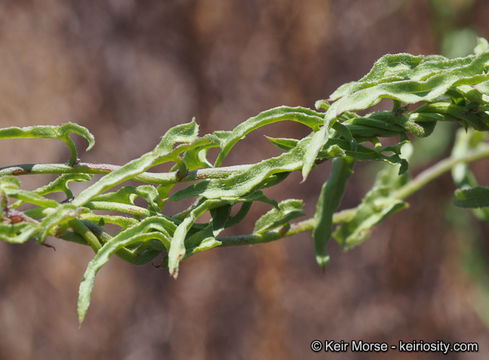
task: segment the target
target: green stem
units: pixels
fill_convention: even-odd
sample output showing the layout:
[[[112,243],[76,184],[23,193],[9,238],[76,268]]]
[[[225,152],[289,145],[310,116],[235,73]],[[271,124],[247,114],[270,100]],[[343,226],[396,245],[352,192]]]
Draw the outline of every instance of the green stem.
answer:
[[[456,165],[460,163],[469,163],[489,156],[489,146],[484,145],[475,150],[470,151],[459,157],[452,157],[442,160],[436,164],[422,172],[414,179],[399,189],[393,196],[401,200],[406,198],[421,189],[427,184],[450,170]],[[283,233],[279,230],[268,232],[261,234],[255,234],[232,236],[217,238],[222,242],[222,246],[229,246],[244,245],[268,242],[295,235],[304,232],[313,230],[315,224],[314,218],[310,218],[294,224],[293,223],[287,232]],[[348,222],[354,215],[357,208],[351,208],[335,213],[333,217],[333,224]]]
[[[414,179],[395,192],[394,196],[396,198],[402,200],[419,190],[427,184],[452,169],[456,165],[460,163],[469,163],[489,156],[489,146],[483,145],[477,149],[466,152],[463,156],[457,157],[452,157],[442,160],[431,167],[422,172]]]
[[[315,218],[311,218],[292,224],[287,232],[284,233],[279,230],[267,232],[259,234],[239,235],[235,236],[221,237],[217,239],[222,242],[222,246],[246,245],[272,241],[291,236],[304,232],[313,230],[315,222]],[[352,208],[353,209],[346,209],[338,212],[333,215],[333,223],[336,224],[351,220],[355,213],[356,209]]]
[[[416,192],[433,180],[450,170],[459,163],[475,161],[489,156],[489,146],[485,145],[468,152],[464,156],[447,158],[422,172],[413,180],[398,190],[394,195],[397,199],[404,199]],[[81,163],[74,166],[62,164],[27,164],[4,167],[0,168],[0,175],[52,174],[75,173],[106,174],[121,167],[108,164],[97,164]],[[210,179],[223,178],[244,170],[252,166],[248,164],[236,166],[202,169],[191,171],[183,178],[179,180],[177,172],[161,173],[152,173],[146,172],[136,176],[134,180],[157,184],[167,184],[204,179]],[[314,229],[314,219],[311,218],[292,225],[287,232],[273,231],[258,235],[254,234],[233,236],[219,238],[223,246],[241,245],[272,241]],[[111,203],[93,201],[85,205],[92,209],[118,211],[129,213],[138,216],[147,216],[151,215],[149,210],[136,206],[121,204],[115,205]],[[332,219],[335,224],[345,222],[353,216],[357,209],[353,208],[337,212]],[[95,249],[101,248],[97,238],[85,225],[86,231],[73,229],[83,236],[86,241]]]
[[[120,168],[120,166],[108,164],[79,163],[73,166],[62,164],[21,164],[3,167],[0,167],[0,176],[7,175],[13,175],[17,176],[35,174],[61,174],[74,173],[97,174],[107,174]],[[201,169],[190,171],[182,178],[178,171],[163,173],[158,173],[144,172],[134,177],[133,180],[154,184],[169,184],[199,180],[204,179],[212,179],[225,178],[231,175],[245,170],[252,166],[251,164],[246,164],[242,165],[225,167]]]
[[[72,228],[74,232],[82,236],[85,241],[90,245],[95,252],[97,252],[101,247],[99,240],[96,235],[94,235],[92,231],[85,225],[85,223],[80,220],[76,219],[72,219],[69,224],[71,228]]]

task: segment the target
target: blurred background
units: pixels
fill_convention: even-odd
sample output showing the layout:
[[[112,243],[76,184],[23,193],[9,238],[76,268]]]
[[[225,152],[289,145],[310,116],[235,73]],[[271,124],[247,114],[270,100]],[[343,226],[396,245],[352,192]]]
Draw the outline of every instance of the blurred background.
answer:
[[[325,357],[337,359],[377,359],[378,353],[313,354],[308,347],[313,339],[384,341],[395,344],[400,340],[478,341],[480,353],[449,353],[445,359],[485,359],[489,345],[488,226],[473,220],[470,213],[451,206],[452,180],[447,174],[409,199],[411,207],[380,224],[366,243],[344,254],[331,242],[332,261],[324,273],[316,266],[310,233],[254,247],[217,249],[192,257],[182,264],[179,279],[170,279],[166,269],[132,266],[114,258],[98,275],[89,312],[84,324],[78,328],[76,309],[77,287],[92,253],[88,248],[51,239],[56,251],[31,243],[19,246],[0,243],[0,359],[304,359]],[[325,98],[342,83],[360,78],[385,53],[465,55],[472,50],[477,35],[489,38],[489,4],[482,0],[297,0],[51,1],[0,1],[0,127],[76,122],[89,128],[98,140],[93,151],[81,155],[82,161],[122,164],[152,149],[166,129],[196,117],[203,134],[219,129],[228,130],[261,111],[281,104],[313,107],[315,100]],[[1,141],[0,166],[29,162],[65,162],[68,155],[63,145],[52,141]],[[299,125],[281,123],[253,133],[233,150],[226,164],[255,162],[278,153],[262,135],[301,137],[308,131]],[[267,194],[281,201],[285,196],[304,198],[308,214],[312,214],[319,188],[327,176],[328,164],[323,164],[302,185],[298,174]],[[445,125],[429,141],[420,143],[413,174],[449,153],[454,128]],[[342,207],[355,206],[372,184],[377,167],[360,165],[352,179]],[[438,359],[441,354],[388,352],[389,359]],[[238,233],[249,233],[253,222],[266,208],[255,207],[249,221],[234,230]],[[489,166],[484,160],[473,166],[482,183]],[[23,184],[30,188],[50,177],[22,177]]]

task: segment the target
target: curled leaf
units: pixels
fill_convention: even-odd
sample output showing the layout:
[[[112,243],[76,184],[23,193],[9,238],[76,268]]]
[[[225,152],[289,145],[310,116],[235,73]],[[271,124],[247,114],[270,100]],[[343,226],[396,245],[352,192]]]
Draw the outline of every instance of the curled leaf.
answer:
[[[36,236],[40,228],[34,224],[27,222],[18,222],[20,223],[10,224],[0,223],[0,239],[7,242],[17,244],[23,243]]]
[[[213,133],[220,139],[221,151],[216,159],[215,166],[220,166],[222,162],[234,145],[252,131],[257,129],[265,125],[283,121],[292,121],[301,123],[315,130],[319,129],[319,126],[323,123],[322,114],[310,109],[301,107],[293,107],[281,106],[263,112],[254,117],[250,118],[239,125],[233,131],[221,131]]]
[[[117,235],[113,237],[110,241],[106,242],[89,263],[86,270],[82,281],[80,285],[78,303],[78,315],[80,324],[84,319],[89,306],[95,277],[98,271],[107,263],[111,256],[123,248],[136,243],[145,242],[156,239],[162,242],[167,249],[169,247],[170,237],[176,227],[173,223],[162,217],[150,217],[135,225],[121,232]]]
[[[258,219],[255,224],[254,233],[262,233],[267,231],[278,227],[288,223],[292,220],[299,217],[306,215],[302,210],[303,202],[302,200],[294,199],[289,199],[280,202],[277,207],[269,211]]]
[[[364,241],[369,235],[372,227],[388,216],[408,206],[405,202],[395,197],[395,191],[407,183],[408,179],[407,174],[398,175],[398,166],[387,165],[378,175],[374,186],[366,195],[359,206],[355,209],[354,216],[344,223],[338,225],[333,235],[336,240],[343,248],[348,249],[357,245]]]
[[[315,223],[313,231],[314,244],[317,263],[323,268],[329,260],[326,247],[331,236],[333,223],[333,216],[335,212],[340,204],[348,180],[353,172],[354,159],[352,157],[334,158],[330,175],[327,181],[323,184],[316,207],[316,211],[314,217]]]
[[[77,124],[68,122],[59,126],[33,126],[18,128],[20,127],[12,127],[0,129],[0,139],[29,138],[44,138],[57,139],[65,142],[69,148],[71,153],[69,165],[74,165],[77,161],[77,153],[75,145],[69,135],[74,133],[84,138],[88,143],[86,150],[87,151],[91,149],[95,143],[95,139],[88,129]]]
[[[189,123],[176,126],[167,131],[160,142],[154,150],[143,155],[137,159],[133,160],[116,170],[106,175],[97,182],[86,189],[75,198],[73,202],[74,205],[81,206],[103,192],[147,170],[158,162],[162,158],[171,153],[175,144],[181,142],[191,142],[196,139],[198,132],[198,125],[193,121]],[[173,156],[179,156],[176,152]]]
[[[288,152],[280,155],[260,162],[251,166],[242,172],[224,179],[217,179],[202,181],[177,192],[171,196],[171,200],[176,201],[186,198],[197,196],[201,196],[209,199],[230,198],[235,198],[243,196],[253,191],[268,178],[275,174],[293,171],[301,168],[304,159],[304,155],[310,143],[310,137],[307,137],[298,142],[297,146]]]

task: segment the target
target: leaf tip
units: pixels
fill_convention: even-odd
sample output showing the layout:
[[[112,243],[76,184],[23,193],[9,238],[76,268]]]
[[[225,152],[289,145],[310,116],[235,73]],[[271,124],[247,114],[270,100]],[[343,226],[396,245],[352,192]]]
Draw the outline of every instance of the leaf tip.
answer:
[[[310,172],[312,168],[313,167],[305,163],[302,169],[302,181],[301,179],[300,184],[303,184],[307,179]]]
[[[171,267],[169,268],[170,276],[174,279],[176,280],[178,277],[178,266],[174,267],[176,268],[171,268]]]
[[[93,148],[95,144],[95,140],[94,140],[93,136],[89,139],[87,139],[88,143],[88,144],[85,150],[88,151],[89,151]]]
[[[329,255],[316,255],[316,261],[319,266],[323,271],[328,263],[329,263],[330,259]]]
[[[88,307],[83,304],[78,303],[78,307],[77,309],[78,319],[79,329],[84,321],[88,308]]]

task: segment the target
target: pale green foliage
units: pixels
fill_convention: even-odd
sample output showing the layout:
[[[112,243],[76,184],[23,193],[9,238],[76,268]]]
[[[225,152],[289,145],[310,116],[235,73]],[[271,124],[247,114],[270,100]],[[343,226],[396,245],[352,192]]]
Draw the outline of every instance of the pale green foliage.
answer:
[[[77,153],[75,145],[69,135],[73,133],[78,135],[86,139],[88,143],[87,151],[91,149],[95,144],[95,140],[92,134],[86,128],[73,123],[66,123],[59,126],[33,126],[20,128],[18,127],[13,127],[2,129],[0,129],[0,139],[31,138],[40,138],[57,139],[65,142],[70,150],[70,165],[76,164],[77,159]]]
[[[481,219],[488,220],[489,190],[478,186],[466,163],[489,155],[489,150],[483,136],[489,128],[489,56],[487,41],[480,39],[474,55],[450,60],[441,56],[386,55],[377,61],[370,72],[361,79],[341,86],[327,100],[319,100],[314,109],[282,106],[265,111],[245,121],[231,131],[218,131],[201,137],[195,120],[169,129],[155,148],[122,166],[79,163],[78,155],[70,134],[74,133],[86,139],[91,149],[94,138],[85,127],[70,123],[59,126],[38,126],[0,129],[0,138],[49,138],[64,141],[71,151],[68,164],[29,164],[8,166],[0,169],[0,239],[12,243],[21,243],[33,238],[42,243],[50,236],[90,246],[95,252],[81,283],[78,307],[79,320],[83,320],[88,308],[96,274],[114,254],[133,264],[145,264],[161,254],[161,265],[167,267],[172,276],[176,278],[182,259],[215,247],[268,242],[312,229],[317,262],[323,267],[329,259],[327,249],[328,241],[333,236],[345,249],[357,245],[366,239],[375,224],[407,206],[404,199],[435,177],[452,169],[456,185],[463,189],[456,192],[456,204],[466,207],[483,207],[474,210]],[[418,179],[410,180],[408,173],[408,155],[405,151],[412,137],[429,137],[438,121],[454,121],[471,130],[459,132],[451,158]],[[221,167],[222,162],[238,141],[264,125],[291,120],[306,126],[312,131],[302,139],[268,138],[282,153],[254,164]],[[319,195],[314,217],[292,224],[294,219],[304,216],[301,199],[286,199],[279,202],[266,196],[263,189],[280,184],[292,171],[301,171],[304,179],[316,165],[331,160],[332,167]],[[355,163],[364,161],[377,161],[386,163],[371,189],[356,208],[338,211]],[[222,231],[241,222],[255,202],[267,203],[271,208],[257,220],[251,234],[222,237]],[[38,173],[58,174],[57,178],[48,184],[32,191],[22,189],[17,176]],[[165,203],[188,198],[195,201],[179,214],[166,214]],[[384,99],[393,100],[392,111],[376,111],[360,115],[353,111],[366,110]],[[173,169],[167,173],[147,172],[161,163],[170,163]],[[88,186],[76,196],[68,186],[74,182],[87,182]],[[206,157],[210,148],[220,149],[213,165]],[[175,183],[196,182],[178,191],[172,191]],[[67,200],[60,202],[50,197],[51,193],[63,193]],[[108,233],[105,224],[115,224],[118,230]],[[137,186],[121,185],[129,180],[143,182]],[[210,220],[202,222],[202,215],[210,213]],[[92,174],[105,174],[94,182]],[[384,138],[394,138],[387,145],[382,143]]]
[[[257,220],[255,224],[254,231],[256,233],[262,233],[267,231],[289,223],[293,219],[306,215],[302,210],[302,206],[303,204],[302,200],[293,199],[289,199],[279,203],[278,206],[272,209]]]
[[[367,238],[373,226],[389,215],[406,207],[406,203],[396,197],[395,191],[407,183],[409,177],[405,174],[398,175],[399,170],[398,166],[386,166],[383,170],[379,172],[373,187],[365,196],[360,205],[356,208],[353,216],[346,222],[339,224],[333,235],[336,240],[346,249],[356,246]]]

